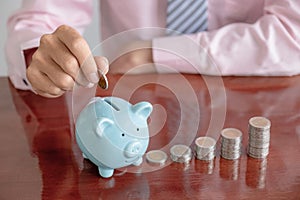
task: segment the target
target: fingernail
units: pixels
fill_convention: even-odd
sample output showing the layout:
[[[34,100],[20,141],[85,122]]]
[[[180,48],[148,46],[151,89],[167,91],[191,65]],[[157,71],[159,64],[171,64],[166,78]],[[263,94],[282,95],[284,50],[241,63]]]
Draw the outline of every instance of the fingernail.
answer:
[[[101,59],[101,66],[106,67],[108,67],[108,63],[109,65],[107,58],[103,57],[105,58]]]
[[[109,63],[107,59],[106,58],[102,58],[100,62],[100,69],[99,69],[101,73],[102,74],[106,74],[108,70],[109,66]]]
[[[89,80],[93,83],[97,83],[99,80],[98,74],[96,73],[90,73],[89,76]]]

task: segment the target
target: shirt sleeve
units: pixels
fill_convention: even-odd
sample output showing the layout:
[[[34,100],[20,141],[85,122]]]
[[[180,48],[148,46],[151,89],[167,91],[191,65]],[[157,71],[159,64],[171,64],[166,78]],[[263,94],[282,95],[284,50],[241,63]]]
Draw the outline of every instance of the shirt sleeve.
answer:
[[[295,75],[300,73],[300,10],[300,1],[286,0],[266,0],[264,6],[264,15],[253,24],[245,23],[235,23],[227,25],[217,30],[189,35],[157,38],[153,40],[153,58],[159,72],[170,72],[175,70],[183,73],[197,73],[209,75],[237,75],[278,76],[288,76]]]
[[[40,38],[44,34],[51,33],[59,26],[63,24],[69,25],[81,33],[83,33],[85,27],[90,23],[92,15],[92,0],[66,0],[62,1],[44,0],[24,0],[20,9],[13,13],[8,20],[7,25],[8,37],[6,42],[5,49],[8,67],[8,74],[13,85],[17,88],[26,90],[31,89],[31,87],[26,77],[26,66],[24,56],[24,50],[38,47]]]

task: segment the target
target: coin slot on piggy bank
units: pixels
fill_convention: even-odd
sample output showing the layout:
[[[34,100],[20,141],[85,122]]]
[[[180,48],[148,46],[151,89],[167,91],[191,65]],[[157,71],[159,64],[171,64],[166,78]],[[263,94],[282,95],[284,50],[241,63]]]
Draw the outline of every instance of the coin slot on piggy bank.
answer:
[[[104,99],[105,102],[111,106],[113,107],[111,108],[113,108],[117,111],[121,110],[120,109],[108,99]]]
[[[83,154],[83,156],[98,166],[99,174],[103,177],[107,178],[113,176],[114,169],[124,167],[131,165],[140,165],[143,161],[142,157],[146,151],[149,143],[149,132],[147,120],[151,113],[153,108],[151,104],[147,102],[140,102],[134,105],[131,104],[123,99],[115,97],[106,97],[104,98],[96,97],[90,100],[90,101],[80,113],[76,122],[76,141]]]

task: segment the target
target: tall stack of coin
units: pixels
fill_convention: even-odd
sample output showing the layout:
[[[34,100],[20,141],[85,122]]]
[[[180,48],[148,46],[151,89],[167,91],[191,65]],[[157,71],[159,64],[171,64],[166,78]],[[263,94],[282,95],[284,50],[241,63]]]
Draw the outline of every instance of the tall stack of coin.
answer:
[[[182,163],[189,163],[192,158],[192,153],[191,148],[185,145],[181,144],[177,144],[177,145],[172,146],[170,150],[171,157],[172,161]]]
[[[237,159],[240,157],[241,153],[242,135],[242,133],[240,130],[233,128],[226,128],[221,131],[221,156],[226,159],[232,160]]]
[[[269,154],[270,134],[271,121],[264,117],[253,117],[249,120],[248,135],[249,133],[248,148],[248,155],[254,158],[264,158]]]
[[[196,158],[200,160],[206,160],[208,161],[214,159],[215,155],[216,144],[216,140],[213,138],[205,136],[206,137],[199,137],[195,140],[195,144]]]

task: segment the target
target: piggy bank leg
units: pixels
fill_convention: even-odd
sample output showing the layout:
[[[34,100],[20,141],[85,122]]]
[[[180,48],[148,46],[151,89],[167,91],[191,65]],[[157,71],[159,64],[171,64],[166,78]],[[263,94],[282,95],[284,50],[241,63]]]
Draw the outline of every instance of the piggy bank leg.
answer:
[[[113,175],[114,169],[104,167],[100,167],[99,165],[98,169],[99,173],[102,177],[107,178],[111,177]]]
[[[133,166],[138,166],[142,164],[143,160],[144,159],[140,158],[138,160],[131,164],[135,165]]]

